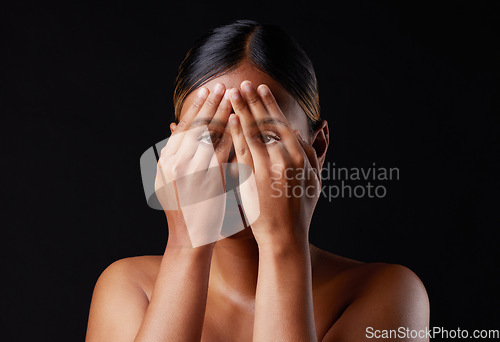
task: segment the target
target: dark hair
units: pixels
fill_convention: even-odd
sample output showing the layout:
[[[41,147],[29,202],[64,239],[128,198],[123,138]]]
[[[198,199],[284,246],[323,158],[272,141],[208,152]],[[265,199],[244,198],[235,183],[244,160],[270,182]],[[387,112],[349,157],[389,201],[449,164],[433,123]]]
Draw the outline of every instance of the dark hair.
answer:
[[[175,81],[175,87],[173,99],[176,120],[178,120],[185,97],[190,93],[210,80],[235,69],[243,62],[247,62],[261,70],[282,85],[296,100],[308,117],[311,131],[320,118],[318,87],[313,65],[306,54],[294,39],[277,26],[264,24],[249,20],[238,20],[232,23],[211,30],[197,41],[187,54],[179,68],[179,72]]]

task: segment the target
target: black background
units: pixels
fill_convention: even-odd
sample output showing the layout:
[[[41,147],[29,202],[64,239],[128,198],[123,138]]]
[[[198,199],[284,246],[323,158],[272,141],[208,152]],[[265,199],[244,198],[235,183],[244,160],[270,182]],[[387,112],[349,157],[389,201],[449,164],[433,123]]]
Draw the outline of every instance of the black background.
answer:
[[[5,289],[2,301],[3,323],[2,341],[50,340],[83,341],[94,282],[109,263],[124,257],[162,253],[168,235],[164,215],[145,205],[138,159],[147,148],[166,137],[173,110],[171,98],[177,67],[195,40],[210,28],[242,17],[277,24],[296,38],[312,59],[319,80],[322,115],[329,121],[332,141],[327,160],[339,167],[399,167],[401,179],[387,182],[387,196],[382,199],[341,198],[330,202],[324,199],[318,205],[311,230],[311,241],[322,249],[363,261],[380,261],[405,265],[414,271],[426,285],[431,303],[431,325],[454,329],[500,329],[498,189],[499,124],[497,99],[499,2],[446,2],[423,4],[419,2],[333,2],[331,7],[310,2],[299,4],[262,2],[185,2],[129,5],[122,3],[49,4],[40,2],[10,4],[2,13],[2,113],[5,161],[3,179],[8,185],[4,210],[2,256]]]

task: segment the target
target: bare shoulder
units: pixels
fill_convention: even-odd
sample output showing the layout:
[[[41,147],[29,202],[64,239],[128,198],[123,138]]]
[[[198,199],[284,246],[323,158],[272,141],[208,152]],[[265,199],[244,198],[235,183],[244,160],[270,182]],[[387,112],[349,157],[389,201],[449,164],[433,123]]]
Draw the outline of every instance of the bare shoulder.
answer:
[[[410,269],[402,265],[376,262],[377,263],[367,263],[344,257],[323,250],[311,245],[311,253],[314,267],[318,270],[317,275],[318,281],[330,283],[346,279],[350,279],[353,283],[357,283],[356,289],[360,292],[364,292],[379,286],[392,290],[397,287],[410,288],[418,292],[422,292],[426,294],[424,285],[418,276]]]
[[[157,274],[161,257],[153,256],[143,256],[122,259],[114,262],[103,271],[95,285],[90,308],[86,341],[119,340],[126,340],[137,333],[149,304],[150,290]]]
[[[117,285],[122,286],[127,285],[142,290],[148,299],[150,298],[150,293],[156,279],[162,258],[161,255],[148,255],[144,256],[140,256],[124,258],[116,261],[109,265],[102,273],[98,281],[103,283],[103,286],[113,286]]]
[[[143,281],[148,278],[153,274],[158,271],[162,256],[150,255],[130,257],[117,260],[108,266],[101,275],[100,278],[109,277],[133,280],[137,282]]]
[[[429,323],[429,301],[425,287],[419,277],[407,267],[398,264],[378,263],[366,263],[346,258],[318,249],[313,253],[319,275],[315,281],[323,284],[321,293],[324,298],[335,297],[343,297],[342,308],[325,337],[324,341],[336,341],[348,331],[353,341],[366,338],[367,329],[396,329],[400,327],[406,327],[410,329],[424,329]],[[425,337],[417,341],[426,341]]]

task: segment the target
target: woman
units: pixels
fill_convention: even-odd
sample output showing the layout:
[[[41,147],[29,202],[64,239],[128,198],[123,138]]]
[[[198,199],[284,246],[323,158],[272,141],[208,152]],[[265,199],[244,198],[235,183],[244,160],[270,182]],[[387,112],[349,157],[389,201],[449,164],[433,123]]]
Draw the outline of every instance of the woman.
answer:
[[[88,324],[87,341],[350,341],[373,340],[401,327],[415,336],[394,336],[399,340],[428,341],[422,332],[429,324],[429,306],[425,288],[415,274],[403,266],[378,263],[364,263],[341,257],[319,249],[308,242],[309,227],[320,189],[319,171],[322,167],[329,142],[327,122],[319,117],[318,88],[312,64],[296,42],[277,27],[249,21],[239,21],[213,30],[199,40],[187,55],[180,68],[174,95],[176,122],[170,125],[172,135],[161,154],[156,182],[157,195],[165,211],[170,231],[164,256],[144,256],[119,260],[108,267],[99,278],[94,291]],[[225,196],[235,178],[239,186],[235,188],[236,205]],[[282,191],[297,188],[304,190],[299,196]]]

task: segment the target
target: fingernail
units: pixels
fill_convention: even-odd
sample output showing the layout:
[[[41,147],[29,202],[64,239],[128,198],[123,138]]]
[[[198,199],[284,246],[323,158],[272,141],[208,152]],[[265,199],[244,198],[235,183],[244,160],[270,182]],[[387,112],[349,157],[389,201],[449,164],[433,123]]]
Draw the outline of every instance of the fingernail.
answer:
[[[223,99],[225,100],[229,100],[229,96],[230,90],[228,89],[226,89],[224,95]]]
[[[243,81],[241,85],[242,89],[246,92],[251,92],[253,88],[251,82],[249,81]]]
[[[258,90],[259,94],[262,96],[267,96],[265,95],[269,94],[269,88],[265,85],[260,85],[257,90]]]
[[[214,94],[221,95],[223,92],[223,88],[222,84],[218,83],[217,83],[214,89]]]
[[[240,94],[238,90],[239,89],[233,88],[231,91],[231,97],[235,100],[236,100],[240,98]]]
[[[237,118],[235,114],[234,113],[230,115],[229,118],[230,124],[235,125],[237,124]]]
[[[202,99],[206,97],[208,93],[207,94],[207,89],[203,87],[199,89],[197,93],[198,98]]]

